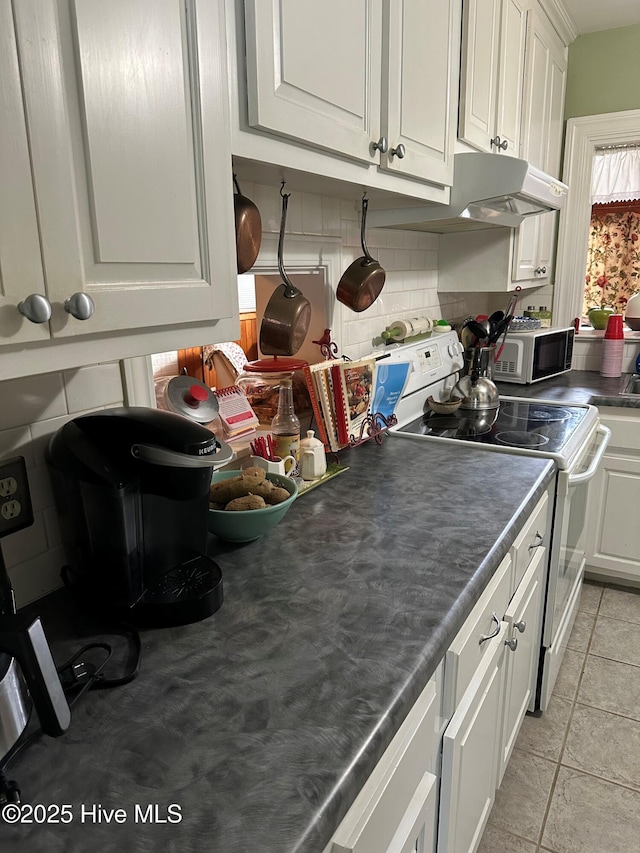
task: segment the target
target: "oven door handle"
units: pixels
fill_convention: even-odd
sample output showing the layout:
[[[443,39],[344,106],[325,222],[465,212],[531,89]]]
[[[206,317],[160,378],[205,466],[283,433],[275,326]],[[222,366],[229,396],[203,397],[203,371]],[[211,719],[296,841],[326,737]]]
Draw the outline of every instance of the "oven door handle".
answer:
[[[586,482],[593,478],[597,471],[600,462],[609,443],[611,436],[611,429],[601,424],[597,428],[597,433],[601,435],[602,437],[590,465],[585,471],[578,474],[570,474],[568,478],[568,483],[569,487]]]

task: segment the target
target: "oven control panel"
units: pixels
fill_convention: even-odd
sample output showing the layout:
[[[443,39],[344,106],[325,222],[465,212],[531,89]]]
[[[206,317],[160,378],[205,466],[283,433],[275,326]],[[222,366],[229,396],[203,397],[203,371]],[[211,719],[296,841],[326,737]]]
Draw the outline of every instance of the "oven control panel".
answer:
[[[417,351],[416,356],[417,364],[420,368],[419,372],[423,374],[428,373],[442,366],[442,359],[438,343],[435,342]]]

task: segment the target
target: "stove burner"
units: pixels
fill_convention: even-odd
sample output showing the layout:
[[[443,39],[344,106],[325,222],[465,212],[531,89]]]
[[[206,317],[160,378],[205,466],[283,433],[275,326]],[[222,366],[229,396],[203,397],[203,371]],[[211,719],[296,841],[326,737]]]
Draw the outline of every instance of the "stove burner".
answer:
[[[526,420],[534,422],[545,423],[561,422],[571,418],[571,412],[562,406],[557,406],[543,405],[532,403],[525,404],[523,413],[521,403],[504,402],[502,405],[502,412],[517,420]]]
[[[423,418],[420,430],[422,434],[449,438],[472,438],[486,434],[490,431],[497,416],[497,410],[478,414],[468,413],[463,414],[459,412],[449,415],[428,414]]]
[[[527,448],[538,448],[546,445],[549,441],[548,437],[536,432],[514,431],[504,431],[496,434],[496,439],[497,443],[508,446]]]

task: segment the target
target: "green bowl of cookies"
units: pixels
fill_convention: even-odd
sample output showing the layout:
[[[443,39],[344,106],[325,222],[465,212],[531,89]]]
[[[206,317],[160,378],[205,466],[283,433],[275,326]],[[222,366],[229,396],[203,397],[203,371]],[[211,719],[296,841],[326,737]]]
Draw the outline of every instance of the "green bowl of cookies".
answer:
[[[287,512],[298,494],[298,487],[294,480],[283,475],[267,473],[261,468],[250,467],[240,471],[217,471],[213,473],[210,488],[208,522],[208,529],[222,540],[238,543],[244,543],[254,541],[274,528]]]

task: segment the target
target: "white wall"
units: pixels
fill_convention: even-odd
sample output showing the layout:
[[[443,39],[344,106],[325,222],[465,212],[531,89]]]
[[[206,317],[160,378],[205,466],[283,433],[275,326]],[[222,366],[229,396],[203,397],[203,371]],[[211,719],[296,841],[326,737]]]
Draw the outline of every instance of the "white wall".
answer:
[[[70,418],[87,411],[123,404],[126,397],[119,364],[113,363],[0,383],[0,459],[18,455],[25,456],[35,515],[34,526],[2,539],[1,545],[20,607],[61,585],[60,572],[64,560],[43,451],[51,435]],[[381,297],[367,311],[357,314],[336,302],[333,321],[334,339],[340,342],[342,353],[354,358],[371,351],[373,342],[392,320],[425,314],[434,318],[454,319],[486,309],[486,297],[437,293],[437,235],[377,229],[368,229],[367,246],[388,273]],[[361,254],[359,220],[360,203],[306,193],[292,193],[289,202],[286,232],[292,234],[338,238],[342,271]],[[254,200],[261,212],[264,231],[278,234],[280,225],[280,188],[243,183],[243,193]],[[301,244],[298,240],[287,256],[293,267]],[[170,354],[159,359],[170,373],[175,371]]]

